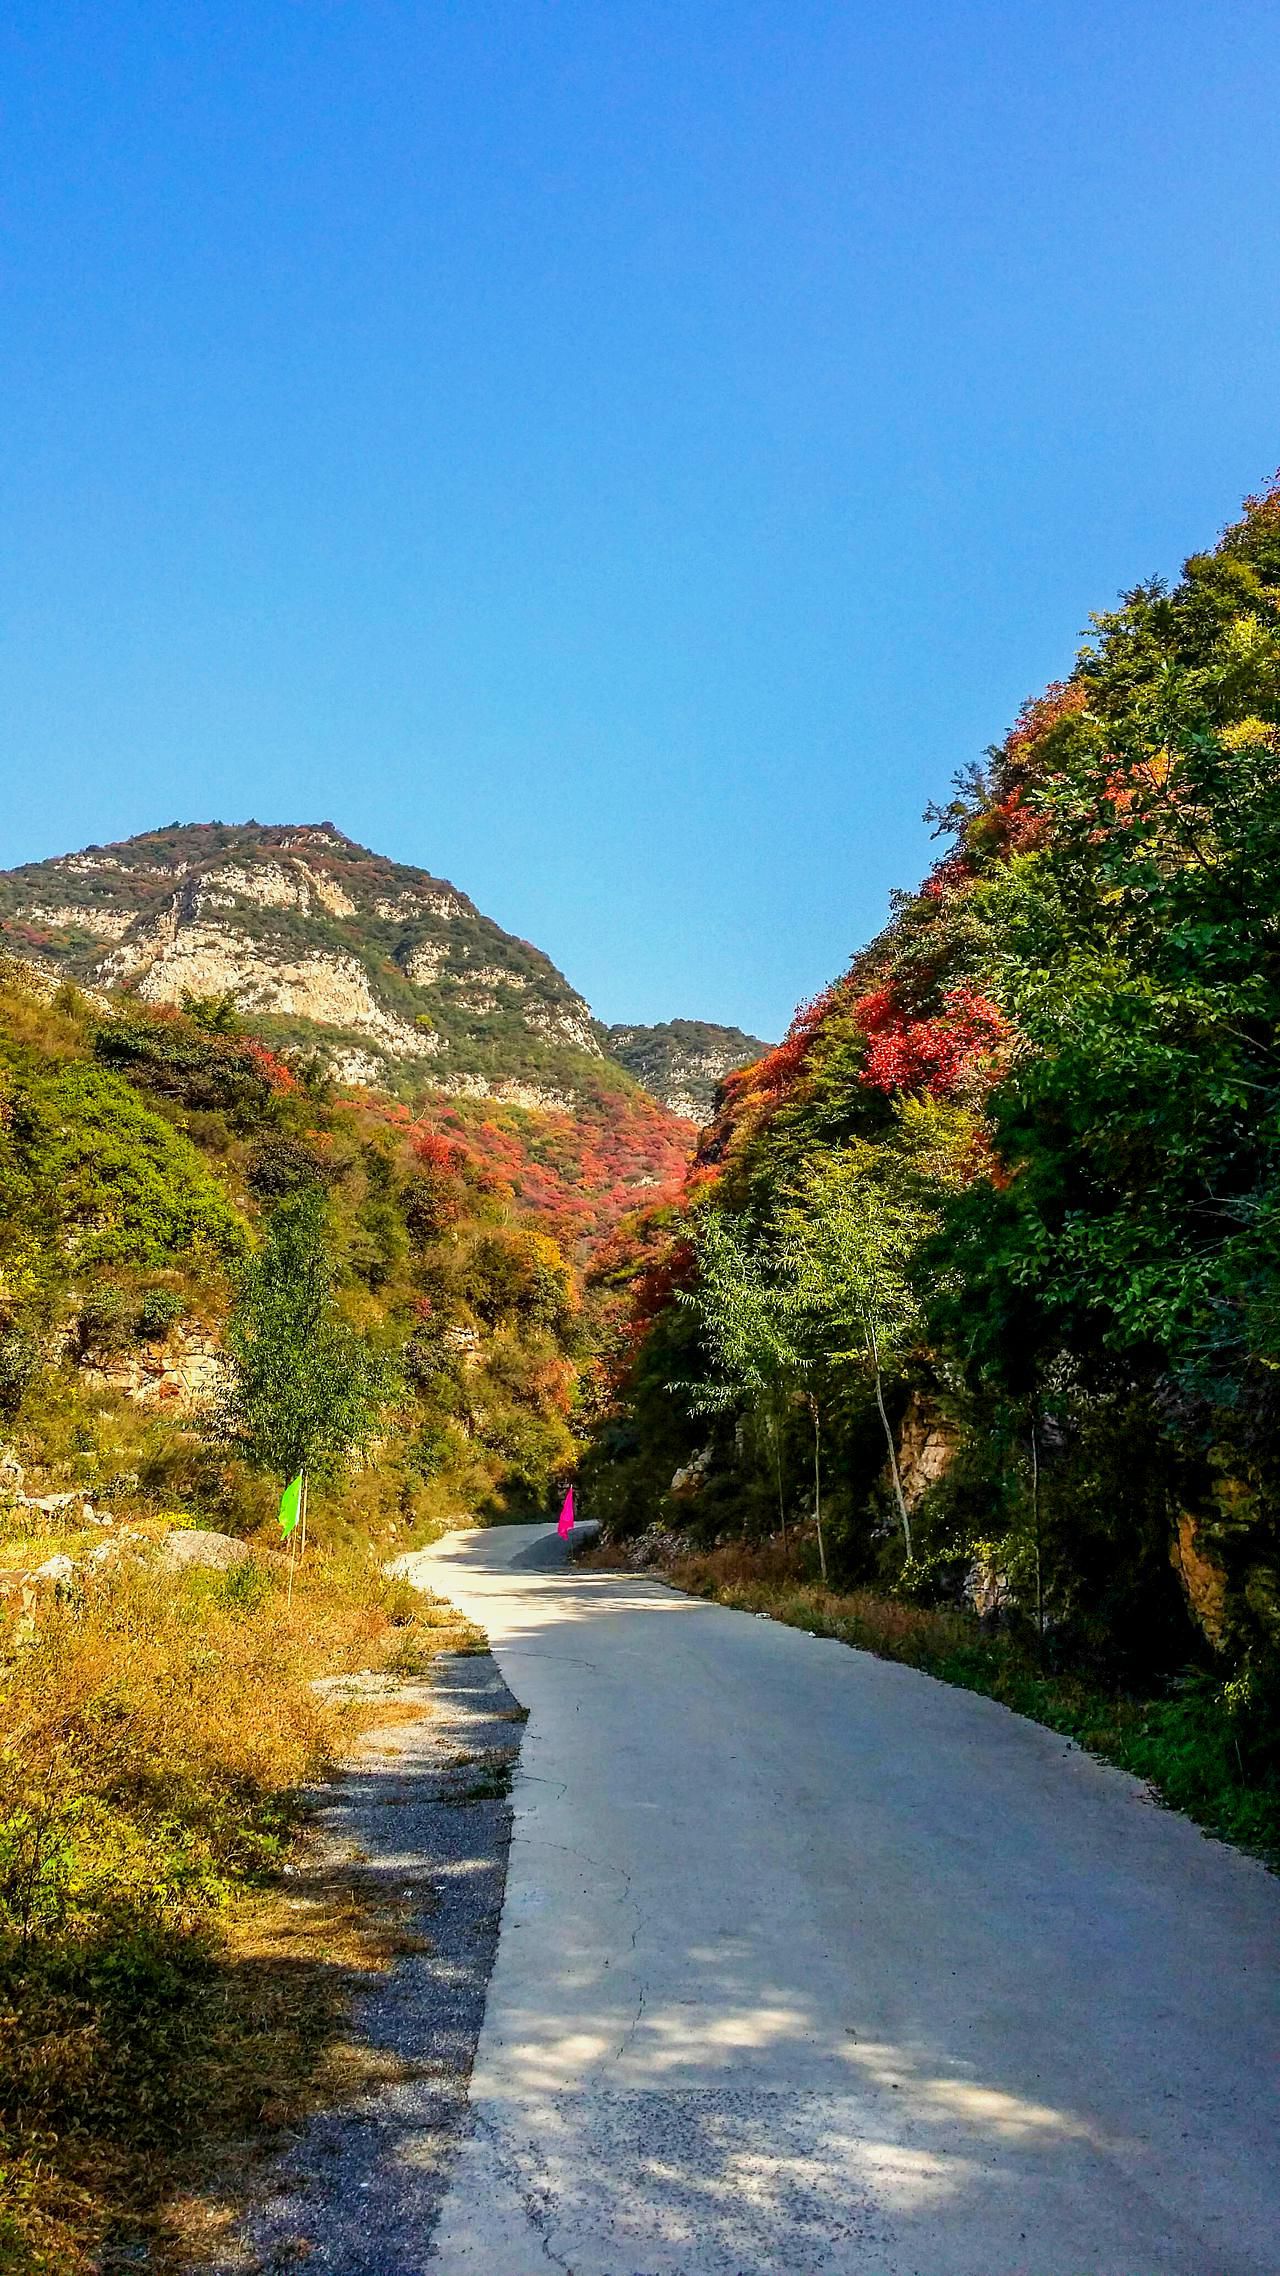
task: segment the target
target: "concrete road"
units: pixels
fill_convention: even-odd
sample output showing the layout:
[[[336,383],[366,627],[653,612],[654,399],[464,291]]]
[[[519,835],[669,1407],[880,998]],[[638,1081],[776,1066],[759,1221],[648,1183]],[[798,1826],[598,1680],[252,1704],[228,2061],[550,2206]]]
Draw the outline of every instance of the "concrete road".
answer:
[[[486,1627],[505,1680],[529,1711],[500,1944],[472,2084],[474,2129],[459,2154],[427,2266],[437,2276],[802,2276],[1275,2276],[1280,2267],[1280,1881],[1149,1802],[1138,1784],[998,1706],[829,1641],[679,1596],[656,1582],[549,1567],[544,1528],[453,1535],[412,1564]]]

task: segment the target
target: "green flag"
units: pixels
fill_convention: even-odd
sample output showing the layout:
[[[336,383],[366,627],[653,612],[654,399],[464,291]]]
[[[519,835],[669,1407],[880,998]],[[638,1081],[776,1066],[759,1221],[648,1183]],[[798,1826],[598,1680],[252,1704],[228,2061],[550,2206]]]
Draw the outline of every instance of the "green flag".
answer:
[[[297,1524],[300,1512],[300,1501],[303,1475],[299,1474],[285,1489],[281,1499],[279,1511],[279,1521],[282,1534],[286,1537],[290,1535]]]

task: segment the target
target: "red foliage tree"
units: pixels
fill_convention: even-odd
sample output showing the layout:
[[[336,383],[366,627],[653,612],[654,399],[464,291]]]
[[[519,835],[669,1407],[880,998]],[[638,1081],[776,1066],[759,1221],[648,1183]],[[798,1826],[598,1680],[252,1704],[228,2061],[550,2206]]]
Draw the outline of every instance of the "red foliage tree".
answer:
[[[997,1005],[966,981],[948,990],[940,1018],[911,1018],[899,1009],[891,984],[859,998],[852,1010],[870,1045],[860,1079],[869,1086],[887,1093],[901,1091],[942,1100],[955,1098],[962,1089],[991,1083],[1013,1036],[1010,1024]]]

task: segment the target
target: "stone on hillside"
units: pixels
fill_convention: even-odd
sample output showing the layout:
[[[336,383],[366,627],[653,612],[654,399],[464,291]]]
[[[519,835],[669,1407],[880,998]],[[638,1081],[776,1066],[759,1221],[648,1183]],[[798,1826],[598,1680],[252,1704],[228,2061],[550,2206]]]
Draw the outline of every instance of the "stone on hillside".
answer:
[[[169,1403],[183,1413],[193,1412],[216,1391],[223,1367],[222,1349],[211,1330],[199,1323],[173,1329],[163,1341],[153,1340],[133,1349],[80,1363],[86,1383],[112,1391],[143,1404]]]
[[[48,1559],[28,1576],[32,1582],[49,1585],[61,1590],[69,1589],[77,1579],[78,1569],[75,1561],[65,1553],[58,1553]]]
[[[213,1530],[178,1528],[166,1535],[160,1547],[160,1561],[163,1568],[172,1571],[195,1569],[225,1570],[246,1560],[251,1552],[244,1541]]]
[[[899,1436],[898,1461],[903,1494],[909,1510],[913,1511],[929,1489],[945,1477],[960,1448],[961,1434],[957,1424],[942,1412],[936,1403],[913,1390]]]
[[[713,1459],[713,1450],[709,1447],[702,1450],[686,1465],[678,1469],[673,1475],[669,1491],[674,1498],[680,1499],[693,1497],[703,1490]]]
[[[2,1447],[0,1451],[0,1493],[18,1495],[22,1493],[25,1484],[26,1470],[11,1447]]]
[[[655,1567],[662,1569],[691,1554],[694,1546],[689,1537],[671,1531],[656,1521],[649,1525],[638,1538],[620,1545],[620,1553],[625,1570],[640,1571]]]

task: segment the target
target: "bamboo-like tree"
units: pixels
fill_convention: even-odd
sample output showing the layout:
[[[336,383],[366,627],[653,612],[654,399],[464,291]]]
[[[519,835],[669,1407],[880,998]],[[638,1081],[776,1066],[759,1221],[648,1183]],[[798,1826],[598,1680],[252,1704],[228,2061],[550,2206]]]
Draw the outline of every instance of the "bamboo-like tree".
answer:
[[[705,1382],[681,1385],[693,1413],[710,1414],[743,1407],[761,1427],[771,1447],[783,1543],[787,1536],[780,1428],[786,1405],[799,1383],[806,1363],[795,1336],[794,1306],[787,1290],[768,1269],[767,1254],[738,1221],[719,1209],[705,1209],[693,1220],[692,1239],[698,1268],[695,1286],[678,1299],[697,1314],[711,1373]],[[825,1579],[825,1559],[819,1512],[819,1553]]]
[[[887,1446],[890,1470],[908,1559],[913,1555],[911,1524],[884,1395],[884,1370],[906,1351],[919,1325],[918,1303],[907,1273],[908,1262],[932,1223],[928,1214],[908,1191],[895,1191],[876,1175],[872,1148],[853,1146],[825,1157],[805,1178],[781,1216],[780,1257],[791,1287],[795,1309],[825,1357],[856,1364],[870,1375]]]

